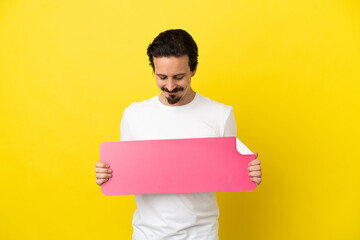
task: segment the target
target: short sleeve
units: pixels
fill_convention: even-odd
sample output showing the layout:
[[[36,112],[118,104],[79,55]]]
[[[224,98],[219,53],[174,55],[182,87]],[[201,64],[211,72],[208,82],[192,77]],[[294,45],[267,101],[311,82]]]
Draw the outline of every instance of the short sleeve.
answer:
[[[120,141],[127,141],[131,140],[131,133],[129,123],[126,112],[126,108],[123,113],[123,114],[120,125]]]
[[[223,137],[237,136],[237,130],[236,123],[234,115],[234,114],[232,106],[228,117],[225,123]]]

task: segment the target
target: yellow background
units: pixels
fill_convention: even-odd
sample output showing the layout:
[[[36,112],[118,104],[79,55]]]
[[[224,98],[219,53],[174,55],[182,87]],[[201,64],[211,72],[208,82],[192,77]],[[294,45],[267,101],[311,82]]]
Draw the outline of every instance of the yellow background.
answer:
[[[134,196],[103,196],[95,181],[95,162],[99,160],[99,145],[105,141],[118,141],[120,122],[124,108],[134,101],[141,101],[159,94],[146,54],[147,46],[159,32],[172,28],[184,28],[193,36],[199,47],[199,67],[192,83],[194,90],[215,100],[234,107],[238,128],[238,136],[250,149],[259,153],[263,171],[263,183],[252,192],[217,193],[220,210],[220,239],[353,239],[360,239],[359,143],[360,83],[360,5],[358,1],[301,0],[291,1],[189,1],[83,1],[63,0],[25,1],[1,0],[0,5],[0,152],[1,156],[0,239],[130,239],[132,232],[131,219],[136,206]]]

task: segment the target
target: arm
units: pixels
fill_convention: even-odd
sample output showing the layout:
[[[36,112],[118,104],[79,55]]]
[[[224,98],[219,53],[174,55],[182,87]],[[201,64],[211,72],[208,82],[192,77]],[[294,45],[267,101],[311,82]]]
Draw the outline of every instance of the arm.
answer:
[[[257,158],[259,153],[255,152],[255,160],[251,161],[248,168],[249,172],[249,176],[250,176],[252,181],[256,183],[256,187],[257,186],[261,183],[262,179],[261,180],[262,174],[260,165],[261,161]],[[233,108],[231,108],[231,110],[225,124],[223,137],[232,136],[236,136],[237,134],[237,130],[236,123],[234,115]]]
[[[98,184],[100,186],[104,183],[108,181],[112,176],[112,170],[111,170],[109,165],[99,161],[95,164],[96,170],[95,168],[96,175],[97,181],[96,179],[96,184]],[[125,109],[121,120],[120,127],[120,141],[128,140],[130,138],[129,133],[129,128],[128,123],[125,112],[126,112],[126,109]]]
[[[223,136],[224,137],[236,136],[237,134],[237,128],[235,119],[234,114],[232,106],[229,114],[225,123],[224,129]]]

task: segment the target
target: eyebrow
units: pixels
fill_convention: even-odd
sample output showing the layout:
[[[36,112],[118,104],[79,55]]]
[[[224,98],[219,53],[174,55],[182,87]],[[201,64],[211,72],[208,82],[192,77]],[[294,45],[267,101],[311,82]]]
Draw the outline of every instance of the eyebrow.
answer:
[[[182,75],[184,76],[187,74],[185,73],[179,73],[175,75],[172,76],[174,77],[178,77]],[[156,74],[157,76],[162,77],[166,77],[167,75],[162,74],[158,73],[160,74]]]

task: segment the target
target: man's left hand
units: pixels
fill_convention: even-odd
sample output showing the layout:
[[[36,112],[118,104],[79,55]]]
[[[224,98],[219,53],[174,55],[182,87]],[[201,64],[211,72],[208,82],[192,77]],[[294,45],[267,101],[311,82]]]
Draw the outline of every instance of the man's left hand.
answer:
[[[258,158],[257,160],[258,154],[259,153],[255,153],[255,160],[254,160],[249,163],[249,166],[248,171],[249,169],[249,175],[251,180],[256,183],[256,187],[257,186],[261,183],[262,178],[261,180],[262,173],[261,172],[261,168],[260,166],[261,162]]]

